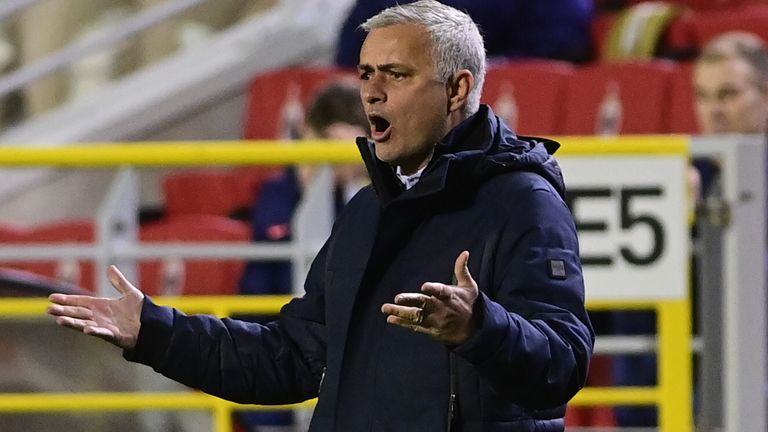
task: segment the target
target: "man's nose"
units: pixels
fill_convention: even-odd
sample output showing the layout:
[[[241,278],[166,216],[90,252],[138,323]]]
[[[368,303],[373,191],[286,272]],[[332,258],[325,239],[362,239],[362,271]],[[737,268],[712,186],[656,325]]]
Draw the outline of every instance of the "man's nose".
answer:
[[[383,83],[376,75],[372,75],[369,80],[363,81],[362,88],[363,99],[365,103],[371,104],[385,102],[386,100],[386,92],[383,87]]]

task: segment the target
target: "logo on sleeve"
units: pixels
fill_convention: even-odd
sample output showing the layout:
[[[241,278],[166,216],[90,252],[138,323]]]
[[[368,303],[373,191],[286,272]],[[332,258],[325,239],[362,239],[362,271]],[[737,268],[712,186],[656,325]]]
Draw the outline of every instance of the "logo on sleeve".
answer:
[[[558,259],[552,259],[547,261],[548,275],[549,273],[550,278],[557,279],[566,279],[566,273],[565,264],[564,260]]]

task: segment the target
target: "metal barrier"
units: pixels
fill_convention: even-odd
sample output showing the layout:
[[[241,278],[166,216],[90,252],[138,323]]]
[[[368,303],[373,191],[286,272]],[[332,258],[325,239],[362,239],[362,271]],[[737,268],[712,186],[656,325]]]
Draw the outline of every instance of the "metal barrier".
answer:
[[[0,147],[0,164],[9,167],[42,166],[68,167],[153,166],[197,166],[295,163],[346,163],[359,161],[359,156],[349,143],[330,143],[326,141],[311,141],[287,146],[271,143],[192,143],[171,145],[164,143],[112,144],[50,148]],[[692,412],[691,321],[688,295],[676,299],[612,300],[589,299],[590,310],[627,309],[648,309],[657,311],[658,330],[659,379],[657,387],[607,388],[586,388],[579,393],[572,403],[578,405],[658,405],[661,430],[665,432],[689,432],[693,430]],[[194,392],[187,393],[0,394],[0,412],[91,411],[131,411],[145,409],[147,405],[166,410],[210,409],[214,414],[215,432],[229,432],[231,428],[231,411],[242,406]],[[204,312],[222,316],[240,313],[273,313],[289,298],[231,297],[202,297],[158,298],[158,302],[175,306],[186,312]],[[563,149],[564,156],[590,156],[607,154],[625,156],[652,153],[666,154],[671,151],[654,145],[658,137],[611,138],[568,138],[568,146]],[[0,317],[16,318],[41,316],[47,304],[45,300],[30,299],[0,299]],[[102,251],[102,261],[141,255],[134,250],[119,250],[122,245],[114,244],[115,250]],[[687,138],[679,137],[672,146],[672,152],[687,152]],[[0,247],[0,254],[11,253],[10,248]],[[189,252],[200,258],[200,253]]]
[[[590,302],[589,310],[609,310],[614,309],[637,310],[654,309],[659,317],[659,385],[654,387],[608,388],[586,387],[570,403],[581,406],[622,405],[657,405],[660,409],[659,419],[662,431],[693,431],[692,416],[684,414],[691,412],[691,370],[690,351],[679,347],[690,346],[690,308],[687,301],[669,302]],[[183,410],[208,409],[214,414],[214,432],[230,432],[232,428],[232,411],[244,406],[197,392],[169,393],[150,392],[122,393],[86,393],[0,394],[0,412],[13,413],[74,411],[141,411],[149,406],[161,410]],[[160,304],[172,306],[189,313],[208,313],[219,316],[228,316],[239,313],[262,314],[275,314],[290,296],[197,296],[180,298],[160,297],[154,299]],[[17,319],[42,318],[49,301],[38,299],[1,299],[0,304],[0,317]],[[248,409],[265,410],[286,409],[314,406],[314,399],[303,404],[278,406],[248,406]]]

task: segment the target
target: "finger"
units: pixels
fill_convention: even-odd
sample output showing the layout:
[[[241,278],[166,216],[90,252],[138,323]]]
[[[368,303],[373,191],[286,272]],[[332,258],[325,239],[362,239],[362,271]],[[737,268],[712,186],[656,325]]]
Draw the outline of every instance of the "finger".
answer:
[[[90,320],[93,318],[93,313],[90,309],[78,306],[69,306],[53,305],[48,307],[47,311],[50,315],[59,316],[66,316],[74,318]]]
[[[460,287],[476,287],[476,284],[471,275],[469,271],[468,266],[469,252],[465,250],[460,253],[455,262],[454,273],[456,281],[456,285]]]
[[[57,294],[52,294],[48,297],[49,301],[60,305],[71,306],[81,306],[86,307],[92,304],[96,298],[91,296],[79,295],[71,295],[61,294],[55,293]]]
[[[61,326],[81,331],[88,326],[93,326],[97,325],[94,321],[88,320],[78,319],[65,316],[61,316],[56,319],[56,323]]]
[[[450,287],[441,283],[428,282],[423,284],[421,288],[421,292],[428,296],[434,297],[442,301],[446,301],[450,300],[452,294],[451,291],[451,287]]]
[[[416,307],[403,306],[387,303],[382,306],[381,311],[385,314],[405,319],[412,323],[413,323],[419,320],[423,312],[421,308]]]
[[[112,341],[116,338],[114,332],[108,329],[103,327],[93,326],[87,326],[83,328],[83,333],[89,335],[95,336],[108,341]]]
[[[422,307],[428,300],[428,296],[420,293],[400,293],[395,296],[395,303],[399,305],[407,306],[411,306]]]
[[[388,316],[387,319],[387,323],[391,324],[417,332],[423,334],[432,335],[432,330],[423,323],[420,325],[406,319],[394,316]]]
[[[110,265],[107,271],[107,275],[110,282],[121,294],[126,295],[131,293],[137,290],[125,277],[116,266]]]

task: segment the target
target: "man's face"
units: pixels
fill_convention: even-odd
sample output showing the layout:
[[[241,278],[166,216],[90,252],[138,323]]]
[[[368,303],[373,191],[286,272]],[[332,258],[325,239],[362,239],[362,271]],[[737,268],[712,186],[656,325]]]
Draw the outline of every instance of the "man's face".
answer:
[[[431,56],[431,40],[422,26],[417,24],[399,24],[372,30],[368,35],[361,49],[359,70],[361,78],[361,98],[371,124],[371,138],[375,141],[376,155],[381,161],[400,166],[404,173],[414,173],[426,164],[436,143],[448,132],[448,86],[438,80]]]
[[[694,72],[695,104],[701,132],[706,134],[729,133],[759,133],[766,132],[766,123],[768,119],[768,90],[760,86],[757,73],[745,60],[738,58],[731,58],[718,61],[697,63]]]

